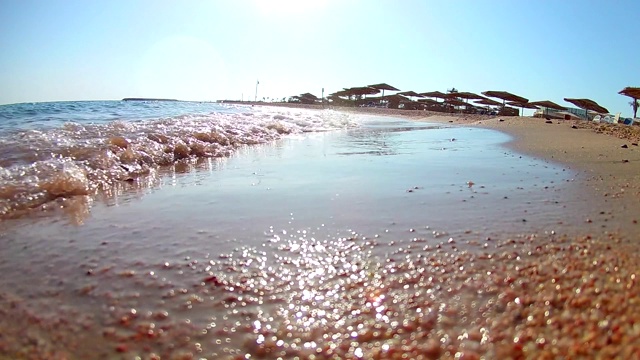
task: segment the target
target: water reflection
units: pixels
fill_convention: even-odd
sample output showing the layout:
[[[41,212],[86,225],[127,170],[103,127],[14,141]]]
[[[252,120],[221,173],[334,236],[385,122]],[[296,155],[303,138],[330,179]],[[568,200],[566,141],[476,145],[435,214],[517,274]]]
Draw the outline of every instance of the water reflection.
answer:
[[[340,150],[335,154],[340,155],[372,155],[376,156],[397,155],[401,153],[405,147],[405,141],[407,141],[407,137],[403,137],[403,141],[398,141],[398,134],[406,132],[439,129],[444,127],[438,124],[418,123],[419,122],[411,123],[407,121],[377,121],[375,122],[365,123],[362,127],[355,129],[348,130],[343,140],[342,144],[345,149]]]

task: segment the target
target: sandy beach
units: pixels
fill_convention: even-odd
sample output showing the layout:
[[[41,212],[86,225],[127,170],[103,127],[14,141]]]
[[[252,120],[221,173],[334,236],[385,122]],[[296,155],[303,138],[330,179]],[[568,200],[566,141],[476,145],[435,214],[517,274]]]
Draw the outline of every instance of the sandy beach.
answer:
[[[7,358],[53,359],[98,358],[126,359],[138,355],[145,359],[247,358],[372,359],[477,359],[640,358],[640,253],[639,231],[640,211],[640,155],[637,132],[618,126],[518,117],[455,116],[443,114],[380,109],[343,110],[366,115],[399,117],[416,121],[497,130],[513,137],[506,146],[573,175],[565,184],[540,183],[559,203],[521,204],[525,211],[556,211],[541,231],[514,234],[502,230],[500,219],[485,221],[495,237],[471,228],[454,236],[428,228],[393,230],[393,223],[384,223],[391,233],[331,233],[322,227],[296,230],[297,213],[289,219],[290,228],[274,226],[263,233],[259,246],[245,246],[239,241],[222,244],[219,255],[202,250],[202,234],[214,238],[217,231],[198,221],[187,245],[155,239],[145,248],[126,244],[125,230],[134,236],[141,236],[135,224],[119,222],[92,230],[72,229],[58,234],[62,253],[53,255],[53,265],[82,273],[82,282],[70,284],[52,274],[47,275],[44,289],[57,307],[54,313],[39,311],[38,303],[46,299],[24,299],[5,293],[0,298],[0,328],[11,329],[0,336],[0,352]],[[162,216],[167,197],[147,195],[149,207]],[[69,264],[66,248],[83,255],[76,264]],[[128,263],[115,261],[139,250],[139,261]],[[422,188],[403,188],[402,196],[418,196]],[[170,232],[171,222],[153,225],[156,232]],[[136,213],[135,202],[119,216],[130,219]],[[40,277],[35,265],[25,272],[28,279]],[[67,227],[55,224],[38,231],[46,232]],[[157,259],[150,256],[148,250],[160,246]],[[252,178],[270,184],[262,174],[251,174]],[[182,216],[192,216],[200,210],[194,205],[192,212],[184,211]],[[19,249],[19,241],[8,237],[8,244]],[[248,173],[237,161],[238,177]],[[96,303],[103,308],[100,316],[91,310]],[[276,146],[272,150],[286,159],[286,152]],[[469,198],[480,198],[484,190],[480,189]],[[113,232],[112,238],[90,235]],[[250,152],[244,158],[264,159]],[[72,294],[61,291],[61,287],[74,289]],[[161,256],[175,253],[170,262]],[[108,210],[93,209],[104,216]],[[472,189],[472,182],[459,191]],[[241,217],[241,211],[226,216]],[[261,223],[258,217],[247,222]]]

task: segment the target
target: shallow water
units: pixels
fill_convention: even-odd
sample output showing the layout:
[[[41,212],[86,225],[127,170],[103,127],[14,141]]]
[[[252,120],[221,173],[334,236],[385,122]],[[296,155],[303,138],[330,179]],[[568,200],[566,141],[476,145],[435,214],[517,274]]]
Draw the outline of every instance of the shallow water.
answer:
[[[45,216],[3,221],[0,289],[45,324],[59,323],[61,317],[72,321],[60,329],[64,342],[52,343],[46,331],[41,336],[48,349],[65,348],[80,358],[92,354],[87,347],[72,343],[79,333],[94,334],[91,351],[114,357],[154,353],[174,356],[198,348],[212,358],[235,351],[256,351],[253,331],[256,319],[280,326],[274,318],[297,316],[281,302],[309,291],[327,297],[335,291],[322,285],[339,281],[342,267],[357,278],[360,267],[370,273],[390,258],[402,262],[406,255],[439,248],[480,254],[494,238],[503,239],[523,233],[552,233],[563,228],[557,221],[567,210],[566,190],[572,186],[569,173],[562,168],[507,151],[501,146],[509,136],[485,129],[453,127],[388,118],[364,117],[356,128],[337,131],[293,134],[263,145],[241,147],[229,157],[181,161],[159,169],[156,177],[129,182],[95,198],[87,196],[53,202]],[[142,341],[126,335],[150,324],[168,324],[161,338],[151,336]],[[264,295],[239,295],[231,284],[244,278]],[[328,311],[333,303],[312,309],[304,311]],[[240,335],[233,335],[247,325],[250,329]],[[300,288],[284,285],[300,281]],[[356,299],[362,290],[353,289]],[[224,285],[226,292],[214,289]]]
[[[171,166],[188,159],[192,160],[227,157],[243,146],[272,142],[288,134],[329,131],[357,126],[349,115],[331,111],[314,111],[264,107],[258,108],[241,107],[233,108],[211,103],[151,102],[133,103],[112,101],[108,102],[83,102],[0,105],[0,160],[0,218],[19,217],[31,210],[71,196],[105,194],[120,190],[125,182],[156,181],[159,168]],[[114,110],[120,115],[114,117]]]

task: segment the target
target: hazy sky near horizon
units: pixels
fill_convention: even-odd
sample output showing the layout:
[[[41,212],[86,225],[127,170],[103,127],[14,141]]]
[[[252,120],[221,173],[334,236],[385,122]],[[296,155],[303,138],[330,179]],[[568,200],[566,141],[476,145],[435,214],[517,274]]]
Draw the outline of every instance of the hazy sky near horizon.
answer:
[[[108,100],[126,97],[159,97],[186,100],[253,99],[258,79],[258,97],[280,98],[307,92],[320,96],[322,87],[326,94],[350,87],[386,82],[401,89],[419,92],[456,88],[462,91],[506,90],[534,100],[550,100],[568,106],[563,97],[591,98],[615,113],[631,114],[630,99],[617,93],[626,86],[640,86],[640,28],[636,25],[640,14],[640,1],[538,0],[451,1],[411,0],[298,0],[172,1],[154,0],[126,1],[0,0],[0,104],[68,100]]]

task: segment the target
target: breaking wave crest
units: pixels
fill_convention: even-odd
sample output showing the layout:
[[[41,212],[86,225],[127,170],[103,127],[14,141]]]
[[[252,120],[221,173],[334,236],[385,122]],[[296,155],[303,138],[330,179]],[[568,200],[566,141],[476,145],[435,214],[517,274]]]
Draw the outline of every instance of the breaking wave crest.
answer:
[[[356,126],[356,122],[349,115],[331,111],[287,110],[267,108],[262,108],[240,113],[216,113],[205,115],[183,115],[169,118],[134,122],[118,121],[98,124],[66,123],[59,128],[18,131],[0,138],[0,217],[14,217],[27,210],[35,208],[59,198],[81,195],[94,195],[100,191],[108,191],[121,182],[135,182],[140,178],[155,176],[157,168],[200,158],[227,157],[240,147],[271,142],[289,134],[335,130]]]

